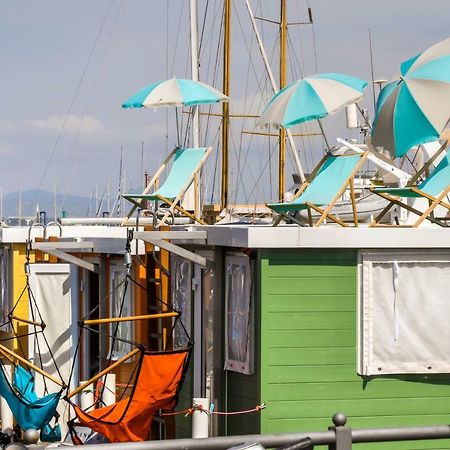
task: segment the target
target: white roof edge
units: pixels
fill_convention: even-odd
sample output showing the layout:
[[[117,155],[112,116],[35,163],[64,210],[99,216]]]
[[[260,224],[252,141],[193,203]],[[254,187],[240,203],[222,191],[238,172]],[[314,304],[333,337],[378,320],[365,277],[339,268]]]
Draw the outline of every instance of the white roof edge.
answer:
[[[84,239],[106,238],[107,239],[127,239],[127,228],[123,227],[101,226],[91,226],[81,225],[79,226],[62,226],[62,235],[58,226],[51,226],[47,228],[46,233],[47,237],[51,236],[55,236],[63,238]],[[24,243],[27,241],[29,234],[29,227],[2,227],[0,230],[0,243]],[[43,227],[33,227],[31,231],[31,237],[34,238],[43,236]]]
[[[450,231],[445,228],[370,228],[366,227],[354,228],[328,227],[312,228],[293,226],[274,227],[270,226],[211,226],[206,228],[208,232],[207,245],[254,248],[373,248],[450,248]]]

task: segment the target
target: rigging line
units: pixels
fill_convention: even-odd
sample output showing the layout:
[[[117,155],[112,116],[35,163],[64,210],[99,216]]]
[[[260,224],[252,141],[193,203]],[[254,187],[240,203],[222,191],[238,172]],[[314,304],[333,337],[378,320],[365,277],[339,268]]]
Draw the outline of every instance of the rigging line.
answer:
[[[127,295],[128,281],[128,272],[125,276],[125,280],[122,293],[120,306],[118,314],[117,318],[118,317],[122,317],[122,315]],[[110,364],[113,358],[114,348],[119,330],[120,322],[115,323],[114,331],[112,337],[112,341],[111,345],[110,356],[108,359],[108,365]],[[113,302],[111,302],[111,312],[113,308]]]
[[[255,182],[255,186],[256,190],[259,195],[263,195],[259,187],[259,183],[262,178],[261,177],[255,178],[253,175],[251,168],[249,167],[251,173]],[[267,79],[266,79],[264,74],[261,74],[261,80],[260,78],[259,80],[257,76],[258,84],[259,87],[262,92],[264,92],[268,90],[261,87],[263,83],[262,80],[264,79],[266,82],[266,87],[267,85]],[[253,135],[250,141],[249,145],[244,163],[247,164],[247,160],[249,153],[250,148],[249,148],[253,141]],[[262,97],[263,96],[259,97],[260,105],[260,107],[263,100]],[[272,51],[272,54],[275,54],[275,45]],[[254,101],[257,97],[255,93]],[[271,171],[270,173],[270,178],[271,176]]]
[[[220,38],[217,45],[216,50],[213,70],[212,71],[213,76],[212,77],[212,84],[215,85],[215,81],[217,80],[219,68],[219,62],[220,48],[222,44],[222,38]],[[207,118],[205,140],[207,142],[209,127],[212,120],[212,116],[208,115]],[[223,34],[224,19],[225,18],[221,17],[219,31],[221,37]],[[210,65],[212,48],[208,60],[208,73],[210,73]],[[209,105],[208,110],[210,114],[214,105]]]
[[[218,35],[217,41],[220,42],[222,38],[222,34],[221,32],[223,20],[222,8],[217,6],[217,0],[214,7],[212,14],[212,21],[207,36],[206,33],[206,28],[205,30],[205,34],[202,38],[202,44],[199,50],[199,59],[201,59],[208,49],[209,58],[207,59],[210,61],[213,48],[213,39]],[[218,19],[220,21],[219,34],[216,26]],[[206,26],[206,16],[205,18],[205,28]],[[206,73],[209,73],[209,70],[206,70]],[[209,43],[211,45],[205,45]]]
[[[254,43],[254,35],[255,34],[251,33],[251,45],[248,44],[244,30],[241,18],[235,4],[234,5],[235,11],[238,21],[241,33],[244,38],[244,40],[249,57],[249,61],[247,75],[247,80],[246,91],[247,93],[249,73],[251,67],[255,76],[258,81],[258,86],[261,92],[262,90],[261,86],[262,82],[258,78],[258,72],[253,61],[251,57],[252,51],[252,47]],[[236,188],[234,194],[236,200],[238,193],[239,188],[239,184],[241,184],[244,191],[244,197],[245,195],[245,188],[243,182],[243,172],[240,166],[241,157],[242,151],[242,147],[240,144],[236,153],[238,166],[238,172],[241,176],[236,179],[237,183]],[[242,134],[243,128],[246,123],[245,118],[241,123],[240,143],[242,143]],[[247,148],[246,161],[247,159],[250,148],[251,140]],[[247,99],[246,97],[244,105],[244,112]],[[253,175],[253,180],[256,181],[256,179]]]
[[[60,379],[64,384],[64,381],[62,375],[60,371],[53,352],[51,348],[45,333],[43,329],[42,331],[42,338],[43,338],[46,345],[52,361],[54,365]],[[33,292],[32,291],[30,287],[29,290],[29,294],[31,297],[37,312],[39,316],[42,323],[44,323],[35,297]],[[39,342],[38,344],[39,356],[41,363],[41,368],[43,368],[41,355],[39,347]],[[33,315],[33,308],[31,308],[31,311]],[[36,325],[33,326],[36,327]],[[38,343],[38,338],[37,341]]]
[[[99,64],[97,65],[97,69],[90,87],[86,102],[83,111],[81,120],[80,120],[70,149],[67,155],[67,160],[70,157],[79,141],[78,142],[79,135],[84,124],[87,111],[93,97],[92,93],[97,83],[99,76],[101,67],[106,56],[114,29],[115,29],[122,6],[122,0],[119,0],[119,5],[114,16],[109,34],[106,40],[106,45],[103,50],[103,54],[101,55]],[[71,169],[69,178],[63,172],[62,177],[64,179],[69,179],[64,195],[60,210],[64,210],[66,199],[71,188],[76,171],[79,166],[79,159],[81,151],[79,146],[76,156],[75,163],[70,165]]]
[[[273,149],[272,150],[269,155],[269,157],[263,168],[263,171],[265,171],[268,165],[271,158],[276,151],[277,149],[277,145],[275,144]],[[256,188],[256,185],[255,185],[250,193],[251,196]]]
[[[179,17],[178,24],[176,32],[176,37],[175,41],[174,50],[171,68],[171,72],[170,76],[174,76],[175,61],[177,53],[179,40],[181,36],[180,32],[181,28],[182,19],[184,15],[184,6],[185,2],[181,2],[181,9]]]
[[[244,103],[243,107],[244,113],[248,110],[246,108],[248,89],[249,84],[250,62],[252,61],[251,56],[251,50],[253,46],[254,39],[253,32],[251,35],[251,42],[250,49],[247,44],[247,40],[245,38],[242,25],[240,16],[235,3],[232,3],[237,17],[241,32],[244,37],[244,42],[246,43],[247,51],[249,55],[249,62],[247,65],[247,69],[245,86],[244,93]],[[241,172],[241,176],[236,178],[236,185],[234,197],[234,201],[236,204],[237,195],[238,195],[240,180],[243,185],[243,174],[241,169],[240,171],[240,164],[242,152],[242,146],[243,136],[242,132],[244,128],[246,121],[244,118],[241,122],[241,128],[239,136],[239,142],[237,156],[238,172]],[[246,187],[242,186],[244,191],[245,196],[245,188]],[[245,162],[244,165],[245,168]]]
[[[95,217],[99,217],[99,216],[102,206],[107,189],[107,185],[106,184],[102,194],[98,207],[96,213]]]
[[[315,70],[316,74],[319,70],[318,56],[316,40],[315,25],[314,20],[311,25],[312,32],[313,50],[314,54]],[[309,9],[310,7],[310,5],[309,0],[306,0],[306,2]]]
[[[82,322],[87,319],[96,311],[101,307],[99,306],[103,306],[104,302],[112,296],[122,285],[125,281],[125,279],[115,287],[108,292],[97,304],[96,306],[95,306],[89,311],[87,313],[83,318],[82,316],[81,322]]]
[[[223,14],[221,14],[222,9],[220,9],[216,0],[212,26],[214,27],[218,17],[220,18],[219,35],[215,53],[214,66],[212,72],[212,83],[214,86],[218,77],[219,67],[219,60],[220,50],[223,44],[223,35],[224,19]],[[211,192],[211,201],[213,203],[219,163],[219,152],[216,152],[215,167],[214,171],[213,184]],[[208,142],[209,132],[212,120],[212,116],[207,116],[205,138],[205,142]],[[207,73],[211,73],[210,64],[213,59],[211,56],[213,48],[211,44],[208,61],[208,68]],[[216,130],[217,139],[223,125],[223,118],[218,123],[217,132]],[[211,113],[213,105],[210,105],[208,109]]]
[[[201,26],[201,30],[200,35],[198,50],[199,56],[202,48],[203,40],[206,24],[206,19],[208,15],[209,1],[210,0],[207,0],[204,10],[203,18]]]
[[[55,142],[50,153],[50,155],[42,175],[32,202],[31,203],[31,211],[33,211],[36,205],[37,200],[47,173],[56,151],[69,117],[81,88],[82,83],[85,77],[96,47],[99,41],[108,17],[109,13],[114,2],[114,0],[110,0],[110,2],[102,21],[93,45],[89,53],[88,58],[76,87],[74,94],[70,103],[61,127],[59,131]]]
[[[217,165],[217,158],[215,158],[216,161],[214,165],[210,163],[206,166],[207,168],[205,177],[203,190],[202,194],[203,202],[207,205],[208,192],[208,188],[213,176],[212,194],[214,190],[214,178],[216,173]],[[218,139],[220,132],[220,128],[217,128],[215,135],[210,143],[213,148],[217,150],[219,143],[219,139]],[[213,201],[211,197],[211,204]]]

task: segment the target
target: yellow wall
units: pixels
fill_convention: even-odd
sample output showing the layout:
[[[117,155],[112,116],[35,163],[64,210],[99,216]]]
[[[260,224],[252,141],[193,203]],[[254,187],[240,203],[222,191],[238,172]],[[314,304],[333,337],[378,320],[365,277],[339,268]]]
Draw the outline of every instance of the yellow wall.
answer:
[[[12,258],[13,262],[12,267],[12,305],[15,305],[26,285],[26,277],[24,267],[26,260],[26,244],[12,244]],[[28,292],[25,290],[14,312],[14,315],[28,319],[29,315],[28,305],[29,303]],[[14,350],[20,354],[27,351],[28,345],[28,339],[26,337],[20,339],[20,346],[18,341],[14,341]],[[28,325],[14,321],[14,327],[18,335],[26,334],[28,331]],[[34,262],[34,254],[30,253],[30,262]],[[29,355],[23,355],[27,357]]]

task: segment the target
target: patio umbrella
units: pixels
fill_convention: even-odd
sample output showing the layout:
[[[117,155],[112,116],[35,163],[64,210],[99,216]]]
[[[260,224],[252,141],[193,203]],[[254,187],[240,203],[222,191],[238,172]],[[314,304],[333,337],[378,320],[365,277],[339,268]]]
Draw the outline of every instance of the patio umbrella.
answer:
[[[214,88],[204,83],[186,79],[180,79],[174,78],[169,80],[156,82],[140,90],[125,101],[122,105],[123,108],[139,108],[143,107],[150,108],[164,106],[191,106],[228,101],[228,97],[223,94]]]
[[[372,132],[372,142],[375,147],[379,146],[389,150],[393,157],[401,157],[410,149],[417,145],[438,139],[450,118],[450,38],[438,43],[411,59],[401,64],[400,70],[401,74],[400,79],[390,83],[383,88],[378,98],[376,112]]]
[[[349,104],[359,101],[363,96],[363,91],[367,85],[366,81],[345,74],[333,73],[313,75],[299,80],[289,85],[276,94],[271,100],[264,110],[257,122],[258,126],[268,126],[288,128],[301,123],[322,118],[330,114],[334,114]]]

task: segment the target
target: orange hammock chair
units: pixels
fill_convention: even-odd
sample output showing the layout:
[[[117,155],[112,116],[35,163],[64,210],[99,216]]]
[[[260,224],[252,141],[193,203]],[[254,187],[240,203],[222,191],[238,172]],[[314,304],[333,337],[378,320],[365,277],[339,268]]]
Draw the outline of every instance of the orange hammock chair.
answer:
[[[88,427],[104,436],[111,442],[148,441],[151,422],[156,411],[162,409],[173,409],[177,401],[177,396],[189,357],[190,349],[162,352],[150,352],[142,351],[138,367],[137,377],[129,398],[125,398],[112,405],[92,410],[88,413],[81,410],[78,406],[74,405],[76,415],[80,424]]]

